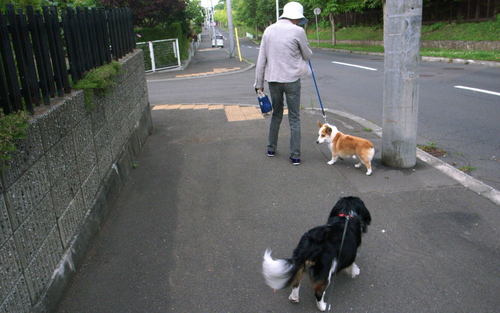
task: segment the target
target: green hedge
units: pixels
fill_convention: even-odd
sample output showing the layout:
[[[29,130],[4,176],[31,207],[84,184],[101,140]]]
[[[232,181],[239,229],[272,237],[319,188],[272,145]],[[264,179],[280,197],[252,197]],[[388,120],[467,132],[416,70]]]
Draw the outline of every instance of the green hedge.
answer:
[[[134,30],[136,35],[136,42],[145,42],[158,40],[178,38],[179,42],[179,47],[181,54],[181,59],[183,60],[189,58],[189,49],[190,41],[187,36],[188,35],[183,34],[182,29],[180,23],[173,23],[167,27],[143,28],[137,28]]]

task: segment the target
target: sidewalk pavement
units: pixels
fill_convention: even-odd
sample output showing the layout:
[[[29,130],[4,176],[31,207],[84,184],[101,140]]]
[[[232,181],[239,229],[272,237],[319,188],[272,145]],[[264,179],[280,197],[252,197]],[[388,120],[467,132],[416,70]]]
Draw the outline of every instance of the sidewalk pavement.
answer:
[[[373,222],[366,234],[356,262],[362,270],[360,276],[352,280],[343,275],[336,276],[331,312],[495,312],[500,304],[497,292],[500,284],[499,225],[500,219],[499,206],[421,159],[410,169],[389,168],[381,164],[380,151],[376,148],[373,176],[365,176],[366,169],[354,169],[355,160],[347,159],[330,166],[326,164],[331,155],[326,146],[316,145],[317,121],[324,119],[319,111],[305,109],[301,115],[302,131],[302,164],[294,167],[288,159],[289,126],[285,117],[281,128],[279,145],[275,158],[266,157],[265,148],[270,116],[262,116],[256,107],[217,105],[161,105],[153,108],[152,115],[154,128],[111,216],[90,250],[84,263],[57,312],[317,312],[310,285],[305,278],[299,304],[291,304],[288,299],[289,289],[274,292],[266,286],[260,273],[262,257],[266,248],[272,248],[274,257],[289,258],[302,233],[326,221],[329,211],[339,197],[352,195],[361,197],[372,214]],[[363,119],[327,111],[327,120],[343,132],[367,138],[380,148],[381,137],[368,130]],[[233,68],[229,57],[206,59],[200,50],[186,71],[154,74],[157,79],[175,79],[176,74],[208,73],[211,68]]]
[[[201,41],[194,57],[181,65],[182,68],[165,71],[161,71],[154,73],[147,74],[148,81],[151,80],[159,81],[160,80],[187,79],[201,76],[202,77],[222,75],[230,73],[234,73],[248,70],[254,67],[254,64],[242,58],[241,62],[238,56],[230,58],[230,54],[228,50],[223,48],[212,47],[208,32],[204,31],[201,35],[202,40]]]

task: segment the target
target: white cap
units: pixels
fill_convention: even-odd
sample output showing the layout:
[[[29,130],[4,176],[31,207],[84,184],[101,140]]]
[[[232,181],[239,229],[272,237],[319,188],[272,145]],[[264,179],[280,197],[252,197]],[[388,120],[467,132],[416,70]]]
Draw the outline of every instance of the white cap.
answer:
[[[284,18],[291,19],[300,19],[298,25],[303,25],[308,22],[307,21],[303,14],[303,7],[300,3],[296,2],[290,2],[285,5],[283,9],[283,13],[280,17],[280,19]]]

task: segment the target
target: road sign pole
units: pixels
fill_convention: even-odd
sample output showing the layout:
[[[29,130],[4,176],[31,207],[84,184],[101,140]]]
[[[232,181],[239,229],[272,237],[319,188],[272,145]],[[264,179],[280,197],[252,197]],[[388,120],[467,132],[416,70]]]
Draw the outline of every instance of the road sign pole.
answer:
[[[320,13],[321,13],[321,9],[319,8],[315,8],[313,12],[314,12],[315,16],[316,24],[317,42],[318,48],[319,46],[319,39],[318,22],[318,18],[317,18]]]

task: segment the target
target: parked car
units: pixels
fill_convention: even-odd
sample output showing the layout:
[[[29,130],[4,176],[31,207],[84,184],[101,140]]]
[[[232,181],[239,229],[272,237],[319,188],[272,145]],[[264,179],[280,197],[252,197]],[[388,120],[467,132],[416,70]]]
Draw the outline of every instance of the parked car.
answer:
[[[223,41],[224,37],[221,35],[216,35],[212,40],[212,47],[223,47],[224,45]]]

